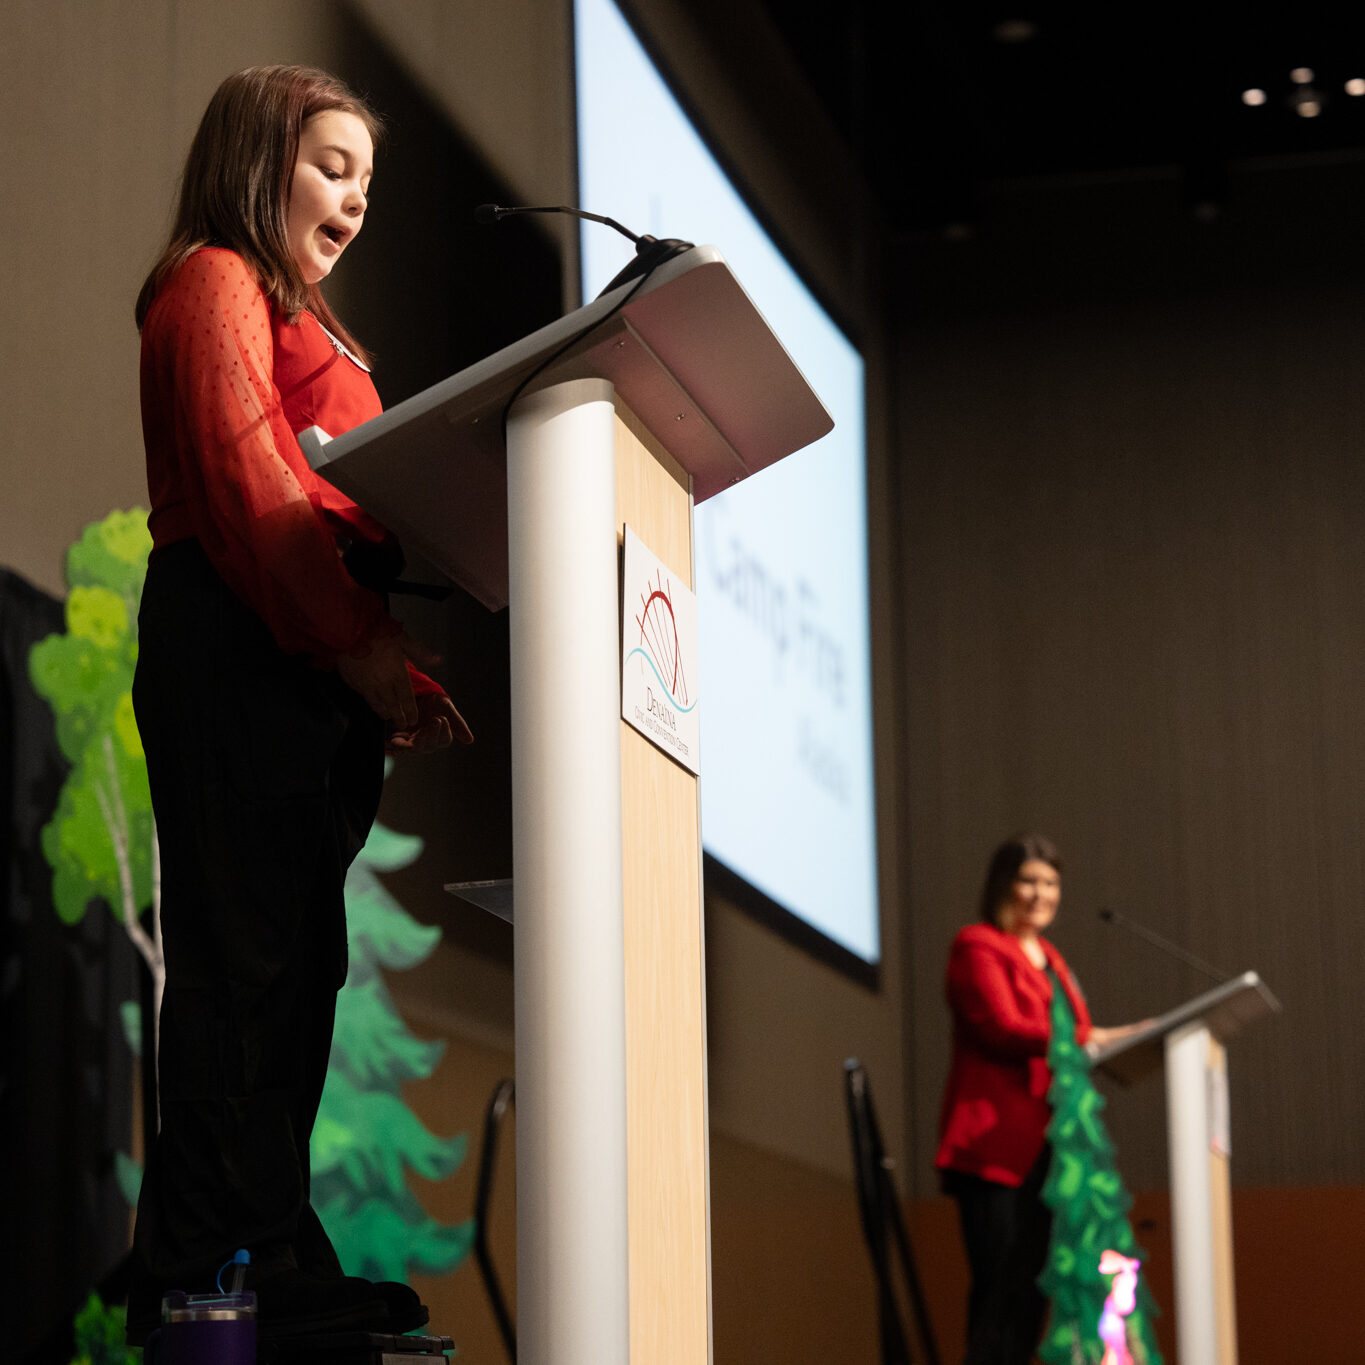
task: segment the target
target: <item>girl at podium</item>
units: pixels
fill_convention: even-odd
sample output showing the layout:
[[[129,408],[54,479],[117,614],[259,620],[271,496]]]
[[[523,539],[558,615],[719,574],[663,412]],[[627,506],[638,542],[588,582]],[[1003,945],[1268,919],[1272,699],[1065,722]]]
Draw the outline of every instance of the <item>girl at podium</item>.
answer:
[[[1047,1097],[1052,1076],[1047,1062],[1054,998],[1064,1002],[1074,1017],[1076,1043],[1096,1047],[1142,1026],[1105,1029],[1093,1027],[1083,995],[1059,951],[1045,938],[1060,902],[1062,862],[1055,845],[1039,835],[1025,834],[1006,840],[990,858],[980,904],[980,921],[961,929],[952,943],[947,972],[947,997],[953,1021],[953,1052],[940,1119],[940,1144],[936,1159],[944,1190],[956,1200],[970,1273],[966,1365],[1028,1365],[1042,1336],[1048,1305],[1036,1282],[1048,1254],[1052,1215],[1041,1196],[1051,1156],[1046,1134],[1052,1115]]]
[[[407,1286],[346,1278],[309,1200],[309,1142],[330,1055],[336,993],[348,968],[342,882],[377,812],[385,750],[429,750],[472,738],[447,694],[409,662],[422,652],[389,613],[385,592],[403,564],[393,536],[309,470],[295,435],[314,423],[335,436],[381,411],[363,353],[318,290],[363,226],[379,120],[336,78],[303,67],[247,69],[227,79],[210,100],[188,156],[172,233],[136,300],[141,340],[141,397],[153,544],[139,617],[140,649],[133,694],[159,835],[165,979],[159,1034],[160,1131],[150,1149],[135,1226],[129,1336],[136,1343],[158,1322],[161,1291],[212,1292],[219,1267],[246,1248],[263,1332],[281,1335],[353,1329],[405,1332],[428,1320],[425,1309]]]

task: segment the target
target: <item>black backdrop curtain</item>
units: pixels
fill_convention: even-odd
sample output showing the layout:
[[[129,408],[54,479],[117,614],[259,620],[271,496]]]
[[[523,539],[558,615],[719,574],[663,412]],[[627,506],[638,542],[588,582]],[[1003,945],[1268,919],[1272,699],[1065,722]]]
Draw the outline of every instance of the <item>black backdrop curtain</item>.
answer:
[[[10,571],[0,569],[0,910],[0,1223],[0,1318],[5,1324],[4,1358],[34,1365],[70,1360],[70,1319],[92,1289],[116,1270],[128,1244],[131,1213],[116,1183],[115,1155],[131,1150],[134,1059],[124,1038],[119,1013],[122,1002],[138,999],[138,961],[124,933],[103,903],[92,904],[80,925],[62,925],[51,903],[51,874],[41,849],[40,832],[54,810],[68,768],[57,747],[51,710],[28,683],[27,658],[33,642],[63,629],[63,605]]]

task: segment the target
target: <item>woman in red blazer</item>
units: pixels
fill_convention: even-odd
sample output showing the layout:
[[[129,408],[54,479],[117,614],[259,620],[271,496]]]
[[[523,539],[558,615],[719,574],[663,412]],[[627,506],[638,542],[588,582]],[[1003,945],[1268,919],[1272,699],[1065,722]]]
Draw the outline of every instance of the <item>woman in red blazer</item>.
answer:
[[[1021,835],[1004,842],[991,857],[981,901],[981,922],[963,928],[952,943],[947,974],[947,998],[953,1018],[953,1054],[940,1119],[940,1144],[936,1159],[945,1191],[956,1199],[971,1273],[966,1365],[1027,1365],[1041,1336],[1048,1305],[1035,1284],[1047,1254],[1052,1215],[1039,1197],[1051,1157],[1045,1134],[1052,1115],[1046,1098],[1051,1078],[1047,1057],[1054,990],[1061,989],[1075,1017],[1077,1042],[1095,1047],[1129,1030],[1094,1028],[1080,989],[1060,953],[1042,936],[1054,920],[1060,899],[1061,858],[1055,846],[1039,835]]]

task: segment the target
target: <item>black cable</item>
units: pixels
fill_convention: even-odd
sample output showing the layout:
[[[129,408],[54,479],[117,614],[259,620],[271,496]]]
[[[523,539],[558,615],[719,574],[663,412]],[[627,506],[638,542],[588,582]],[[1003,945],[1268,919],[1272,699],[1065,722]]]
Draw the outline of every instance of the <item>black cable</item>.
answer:
[[[503,1116],[509,1105],[515,1108],[515,1084],[510,1078],[501,1081],[495,1089],[486,1113],[474,1211],[475,1222],[474,1253],[490,1302],[496,1323],[511,1361],[515,1365],[517,1354],[515,1326],[505,1300],[487,1241],[487,1212],[491,1197],[496,1151]]]
[[[543,361],[531,370],[516,387],[504,407],[501,417],[501,428],[504,449],[507,441],[507,423],[510,410],[529,384],[565,353],[583,339],[602,326],[618,313],[635,295],[658,268],[657,264],[644,273],[628,294],[602,317],[580,330]]]

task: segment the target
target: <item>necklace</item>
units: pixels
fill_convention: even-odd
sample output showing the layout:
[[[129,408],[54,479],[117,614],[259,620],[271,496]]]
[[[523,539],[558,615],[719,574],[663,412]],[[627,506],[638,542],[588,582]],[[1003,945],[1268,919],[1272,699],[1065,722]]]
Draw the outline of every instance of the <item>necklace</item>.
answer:
[[[337,352],[351,361],[366,373],[370,373],[370,368],[361,359],[314,317],[314,320]]]

